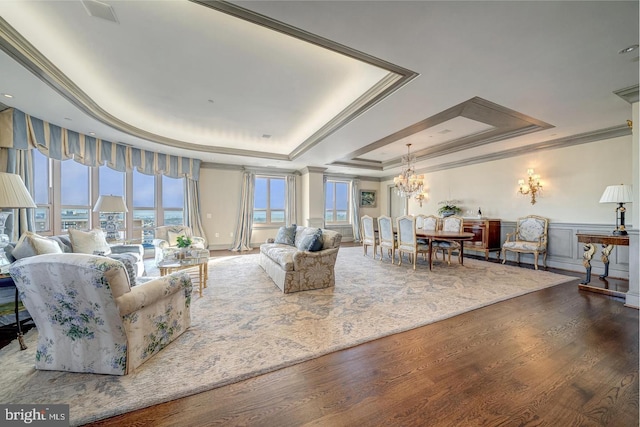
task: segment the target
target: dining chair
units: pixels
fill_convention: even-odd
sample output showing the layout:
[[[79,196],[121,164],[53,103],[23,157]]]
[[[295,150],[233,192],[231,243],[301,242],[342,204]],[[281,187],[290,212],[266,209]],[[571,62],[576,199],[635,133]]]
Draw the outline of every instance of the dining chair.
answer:
[[[453,251],[457,251],[458,255],[458,261],[461,262],[461,252],[460,248],[461,242],[446,240],[436,240],[431,244],[435,251],[441,250],[443,255],[443,260],[445,255],[445,250],[448,254],[447,262],[449,266],[451,262],[451,255]],[[463,229],[463,220],[462,216],[452,215],[441,219],[441,226],[442,231],[455,232],[461,232]]]
[[[384,250],[386,249],[391,258],[391,263],[394,264],[395,262],[395,254],[397,246],[397,241],[394,234],[391,217],[385,215],[378,217],[379,245],[380,250],[381,260],[382,261],[384,257]]]
[[[416,221],[415,217],[409,216],[402,216],[397,218],[398,246],[399,262],[398,266],[402,264],[402,256],[404,252],[408,254],[413,263],[413,268],[415,271],[416,267],[417,255],[420,253],[428,253],[429,249],[429,246],[418,242],[416,235]]]
[[[422,229],[423,227],[424,221],[426,217],[427,216],[423,214],[419,214],[415,216],[416,220],[416,228],[418,229]]]
[[[373,218],[367,215],[361,216],[361,227],[362,243],[365,257],[367,254],[367,247],[372,245],[373,249],[373,258],[376,259],[377,243],[377,238],[375,234]]]

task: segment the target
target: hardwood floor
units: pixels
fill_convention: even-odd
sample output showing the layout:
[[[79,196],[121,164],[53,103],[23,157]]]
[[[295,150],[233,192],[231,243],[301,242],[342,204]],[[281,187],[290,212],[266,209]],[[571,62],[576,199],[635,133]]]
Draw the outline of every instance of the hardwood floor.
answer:
[[[620,299],[579,290],[577,280],[512,299],[413,330],[381,339],[231,385],[94,423],[93,426],[200,426],[223,425],[264,426],[499,426],[639,426],[639,365],[638,310],[626,307]]]

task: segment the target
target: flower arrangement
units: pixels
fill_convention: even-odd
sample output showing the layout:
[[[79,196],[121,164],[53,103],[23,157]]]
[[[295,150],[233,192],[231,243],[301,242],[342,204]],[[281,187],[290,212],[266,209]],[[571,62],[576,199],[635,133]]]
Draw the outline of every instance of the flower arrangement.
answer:
[[[444,200],[439,202],[439,205],[443,205],[436,211],[442,216],[446,216],[458,214],[462,212],[462,209],[456,205],[461,202],[457,200]]]
[[[186,248],[190,247],[192,243],[192,239],[187,236],[183,235],[177,237],[177,244],[178,248]]]

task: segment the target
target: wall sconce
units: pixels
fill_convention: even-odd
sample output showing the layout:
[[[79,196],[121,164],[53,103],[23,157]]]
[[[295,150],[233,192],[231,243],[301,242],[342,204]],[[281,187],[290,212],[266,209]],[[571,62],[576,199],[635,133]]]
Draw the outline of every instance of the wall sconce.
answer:
[[[423,200],[424,201],[426,201],[428,197],[428,194],[425,192],[420,192],[415,196],[415,200],[418,202],[420,207],[422,207]]]
[[[525,195],[531,195],[531,203],[532,205],[536,203],[536,195],[541,191],[543,187],[540,183],[540,176],[534,173],[534,169],[528,169],[527,172],[528,176],[528,180],[521,179],[518,181],[519,187],[519,193]]]

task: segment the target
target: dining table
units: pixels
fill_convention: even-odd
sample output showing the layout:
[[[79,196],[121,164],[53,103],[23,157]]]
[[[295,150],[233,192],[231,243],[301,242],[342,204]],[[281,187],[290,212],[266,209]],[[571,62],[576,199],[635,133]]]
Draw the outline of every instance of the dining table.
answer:
[[[460,232],[452,231],[434,230],[416,229],[416,237],[426,239],[428,239],[429,250],[428,251],[429,269],[432,270],[432,263],[433,241],[437,240],[460,241],[460,263],[463,264],[464,246],[463,241],[468,240],[472,240],[474,237],[474,233],[470,232]]]

